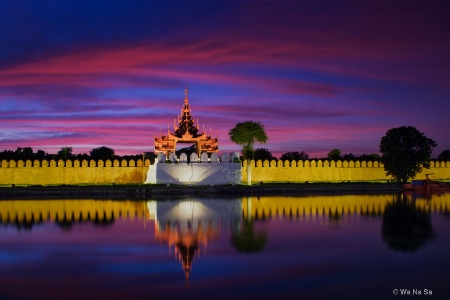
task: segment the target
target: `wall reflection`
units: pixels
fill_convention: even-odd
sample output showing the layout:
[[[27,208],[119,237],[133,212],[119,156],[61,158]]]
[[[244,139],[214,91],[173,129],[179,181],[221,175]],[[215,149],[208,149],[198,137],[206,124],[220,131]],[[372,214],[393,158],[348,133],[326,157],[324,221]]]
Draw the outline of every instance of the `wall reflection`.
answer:
[[[0,201],[0,221],[4,224],[28,224],[32,227],[33,224],[49,222],[55,222],[63,224],[72,224],[76,222],[93,222],[97,224],[107,224],[112,222],[118,218],[137,218],[142,219],[150,217],[147,207],[146,202],[126,201],[96,200],[82,199],[84,200],[63,199],[61,200],[4,200]]]
[[[208,221],[225,224],[236,222],[235,217],[237,213],[248,221],[255,221],[276,218],[285,218],[289,219],[320,216],[339,221],[343,215],[382,216],[388,204],[394,202],[398,199],[398,195],[337,195],[339,196],[277,197],[272,196],[262,197],[242,197],[229,200],[192,198],[178,201],[128,201],[94,200],[85,199],[81,200],[66,199],[58,200],[0,200],[0,221],[4,224],[9,223],[21,224],[25,227],[44,222],[66,222],[91,221],[99,224],[111,222],[111,220],[125,218],[135,218],[143,220],[156,220],[159,225],[166,226],[165,222],[169,220],[191,219],[191,223],[206,220],[205,216],[209,216]],[[405,194],[401,196],[409,201],[420,211],[433,212],[439,212],[448,215],[450,210],[450,194],[436,195],[431,199],[422,198]]]
[[[397,199],[398,195],[394,194],[386,195],[340,195],[293,197],[278,196],[251,197],[249,204],[247,198],[243,198],[243,215],[246,220],[263,220],[273,218],[285,218],[290,219],[310,217],[325,217],[334,220],[340,220],[342,216],[347,215],[376,216],[382,216],[388,204],[393,202]],[[421,211],[447,213],[450,211],[450,193],[446,194],[436,195],[431,199],[415,197],[414,200],[409,194],[403,197],[412,201],[414,206]]]
[[[74,224],[88,222],[98,226],[109,226],[119,219],[128,218],[142,220],[145,224],[149,219],[155,223],[155,239],[167,245],[169,249],[181,263],[187,278],[189,276],[195,257],[207,252],[211,243],[219,236],[221,229],[229,228],[232,233],[230,241],[237,251],[249,253],[256,253],[263,250],[268,238],[265,230],[255,231],[255,224],[264,220],[283,219],[320,220],[332,226],[338,227],[346,216],[355,215],[380,219],[382,239],[390,249],[398,251],[417,251],[437,234],[432,228],[431,213],[442,213],[449,216],[450,206],[450,194],[434,195],[430,200],[416,195],[403,194],[401,195],[348,195],[292,197],[242,197],[231,199],[205,199],[191,198],[169,201],[123,201],[101,200],[0,200],[0,221],[3,226],[11,226],[21,230],[29,230],[47,223],[54,223],[64,230],[71,230]]]

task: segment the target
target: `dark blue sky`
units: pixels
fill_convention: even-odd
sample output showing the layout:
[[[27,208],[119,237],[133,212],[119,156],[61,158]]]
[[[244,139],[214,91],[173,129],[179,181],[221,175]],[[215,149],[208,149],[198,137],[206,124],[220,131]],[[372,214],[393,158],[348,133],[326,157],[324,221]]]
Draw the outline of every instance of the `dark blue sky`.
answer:
[[[449,128],[450,70],[450,4],[443,2],[324,1],[320,2],[254,1],[18,1],[0,0],[0,150],[29,146],[53,153],[65,146],[72,146],[77,154],[101,146],[113,147],[120,154],[132,154],[153,150],[153,137],[171,128],[183,104],[184,88],[188,83],[191,108],[203,129],[219,135],[220,152],[240,149],[230,142],[227,133],[236,123],[248,120],[262,121],[269,135],[269,143],[263,146],[278,155],[288,151],[305,151],[312,157],[322,157],[335,147],[346,153],[378,153],[380,140],[389,128],[407,125],[414,126],[439,143],[432,156],[450,148]]]

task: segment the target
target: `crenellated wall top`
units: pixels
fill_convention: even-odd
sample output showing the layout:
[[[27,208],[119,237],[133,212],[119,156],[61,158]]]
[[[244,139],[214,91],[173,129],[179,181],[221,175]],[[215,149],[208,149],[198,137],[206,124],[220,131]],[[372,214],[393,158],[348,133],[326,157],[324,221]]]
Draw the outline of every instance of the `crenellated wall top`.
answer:
[[[157,159],[155,160],[159,163],[167,162],[165,163],[189,163],[205,163],[240,163],[239,157],[239,153],[236,152],[232,153],[224,153],[220,156],[216,153],[212,153],[208,154],[207,152],[202,152],[200,158],[197,153],[195,152],[188,157],[185,153],[181,153],[178,157],[172,152],[167,159],[166,155],[163,153],[159,153]]]
[[[69,167],[93,168],[110,167],[148,167],[151,163],[148,158],[144,162],[140,159],[136,161],[132,159],[127,161],[126,159],[120,160],[114,160],[58,160],[32,160],[2,160],[0,166],[4,168],[21,168],[25,167],[29,168],[34,167]],[[346,161],[310,160],[300,161],[262,160],[251,160],[252,167],[289,168],[373,168],[384,168],[384,166],[381,162],[363,161]],[[430,161],[430,168],[450,168],[450,161]],[[247,166],[247,162],[245,159],[242,163],[243,166]],[[223,158],[229,158],[231,163],[231,159],[228,155],[221,158],[223,163]]]
[[[34,167],[48,167],[53,168],[60,167],[73,168],[71,167],[80,168],[88,168],[111,167],[148,167],[151,163],[149,159],[144,160],[140,159],[136,161],[132,159],[128,161],[124,159],[120,161],[115,159],[114,161],[108,160],[105,161],[101,160],[59,160],[33,160],[35,161],[27,160],[26,161],[20,160],[2,160],[0,165],[4,168],[21,168],[25,167],[29,168]]]
[[[264,160],[251,160],[250,164],[254,167],[277,167],[304,168],[367,168],[384,168],[383,163],[376,161],[345,161],[337,160],[339,161],[319,160],[292,161],[270,160],[272,161]],[[435,168],[450,168],[450,162],[440,161],[430,161],[430,167]],[[243,166],[247,166],[247,162],[245,159],[242,164]]]

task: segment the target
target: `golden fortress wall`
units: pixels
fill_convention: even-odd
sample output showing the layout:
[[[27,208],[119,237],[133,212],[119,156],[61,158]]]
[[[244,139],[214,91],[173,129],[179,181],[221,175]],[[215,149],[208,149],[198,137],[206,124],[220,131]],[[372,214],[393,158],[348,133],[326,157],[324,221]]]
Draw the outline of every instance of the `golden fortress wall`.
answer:
[[[101,160],[97,161],[93,160],[89,161],[85,160],[65,161],[61,160],[57,161],[52,160],[34,161],[9,161],[3,160],[0,169],[0,185],[56,185],[109,184],[115,183],[119,184],[132,183],[141,183],[145,181],[147,172],[151,162],[147,159],[144,164],[142,160],[135,161]]]
[[[315,182],[372,181],[386,181],[392,178],[385,175],[384,164],[378,162],[354,161],[318,161],[283,161],[257,161],[251,160],[252,168],[252,182]],[[425,178],[425,174],[433,173],[432,179],[450,179],[450,162],[431,162],[431,169],[423,169],[423,171],[415,177],[421,179]],[[243,182],[247,182],[247,162],[243,161],[242,176]]]
[[[85,160],[65,161],[61,160],[41,161],[10,161],[2,160],[0,170],[0,185],[55,185],[112,184],[143,183],[146,179],[148,169],[154,167],[147,158],[144,163],[140,160],[104,161]],[[392,179],[385,174],[383,165],[377,162],[317,161],[300,161],[296,162],[282,161],[252,161],[252,182],[319,182],[374,181],[386,181]],[[450,178],[450,162],[431,162],[431,169],[424,169],[416,178],[420,179],[425,178],[425,174],[433,173],[432,178],[438,180],[445,180]],[[245,161],[242,167],[242,180],[245,184],[247,177],[247,166]]]

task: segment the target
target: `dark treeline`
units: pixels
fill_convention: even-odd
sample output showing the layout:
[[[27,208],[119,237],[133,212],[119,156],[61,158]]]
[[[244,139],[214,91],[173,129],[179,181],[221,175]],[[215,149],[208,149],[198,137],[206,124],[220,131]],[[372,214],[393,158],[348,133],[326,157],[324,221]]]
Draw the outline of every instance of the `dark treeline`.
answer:
[[[357,161],[381,161],[380,155],[376,154],[364,154],[357,156],[351,153],[342,154],[339,149],[334,149],[328,153],[327,157],[323,158],[311,158],[308,154],[303,151],[299,152],[297,151],[291,152],[287,152],[281,155],[279,159],[273,156],[271,152],[267,149],[263,148],[257,148],[254,152],[253,160],[269,160],[296,161],[303,160],[301,161],[310,160],[330,160],[338,161],[336,160]]]
[[[153,164],[156,156],[153,151],[134,155],[123,155],[125,156],[116,155],[113,149],[104,146],[102,147],[94,148],[88,153],[80,153],[76,154],[72,152],[72,147],[64,147],[55,154],[50,154],[42,150],[35,151],[30,147],[25,147],[23,148],[19,147],[15,150],[5,150],[0,153],[0,160],[24,160],[22,161],[31,160],[31,161],[38,160],[40,161],[45,160],[93,160],[108,160],[106,159],[115,160],[130,160],[149,159]]]
[[[89,153],[76,154],[72,152],[72,147],[64,147],[55,154],[49,154],[42,150],[33,151],[31,147],[18,148],[15,150],[5,150],[0,153],[0,160],[32,160],[68,160],[108,160],[128,160],[150,159],[151,163],[154,163],[156,156],[155,152],[149,152],[133,155],[116,155],[113,149],[104,146],[92,149]],[[334,149],[327,154],[327,157],[321,158],[311,158],[308,154],[303,151],[286,152],[278,158],[273,155],[267,148],[255,148],[253,160],[280,160],[284,161],[315,160],[330,160],[363,161],[381,161],[381,156],[377,154],[364,154],[357,156],[351,153],[345,153],[343,155],[339,149]],[[189,156],[191,153],[196,152],[195,146],[185,148],[181,148],[175,152],[178,157],[181,153],[185,153]],[[438,161],[450,161],[450,150],[444,150],[437,158]]]
[[[296,161],[303,160],[301,161],[310,160],[330,160],[339,161],[337,160],[346,161],[364,161],[381,162],[381,156],[378,154],[363,154],[358,156],[351,153],[342,153],[340,149],[334,149],[329,152],[326,157],[320,158],[311,158],[308,154],[303,151],[287,152],[281,155],[279,159],[273,156],[269,150],[265,148],[257,148],[254,152],[253,160],[269,160]],[[445,150],[437,156],[436,160],[441,161],[450,161],[450,150]]]

